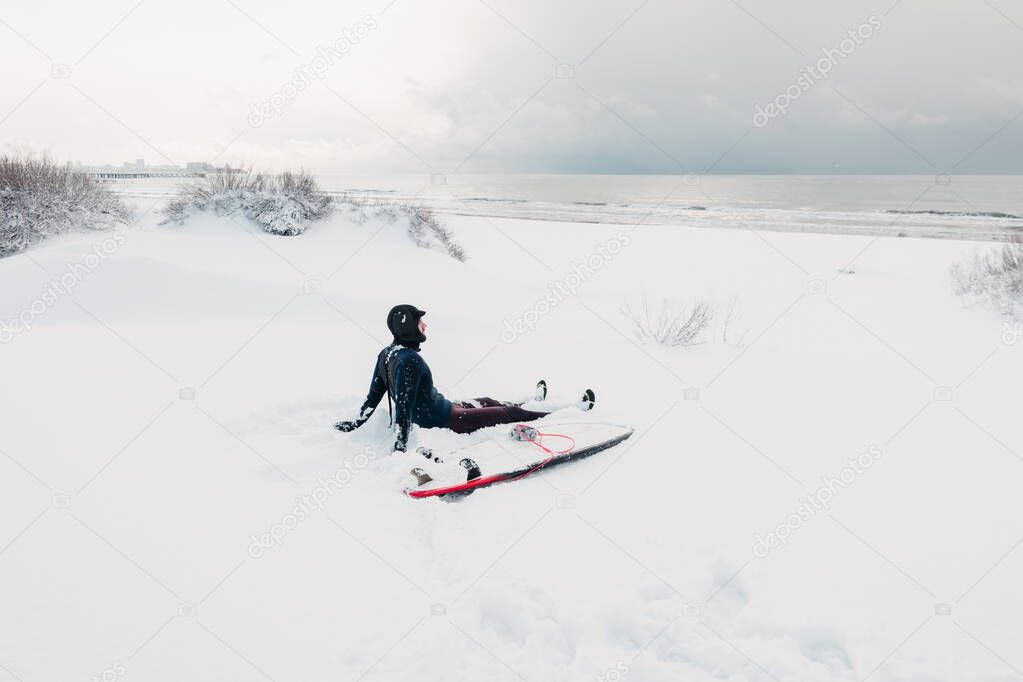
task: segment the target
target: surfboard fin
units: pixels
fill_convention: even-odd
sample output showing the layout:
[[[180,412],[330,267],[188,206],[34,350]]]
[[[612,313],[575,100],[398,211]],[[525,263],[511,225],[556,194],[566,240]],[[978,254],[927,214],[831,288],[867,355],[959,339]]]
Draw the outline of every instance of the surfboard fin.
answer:
[[[431,476],[423,469],[419,467],[415,467],[411,469],[410,473],[416,481],[416,485],[421,486],[433,480]]]

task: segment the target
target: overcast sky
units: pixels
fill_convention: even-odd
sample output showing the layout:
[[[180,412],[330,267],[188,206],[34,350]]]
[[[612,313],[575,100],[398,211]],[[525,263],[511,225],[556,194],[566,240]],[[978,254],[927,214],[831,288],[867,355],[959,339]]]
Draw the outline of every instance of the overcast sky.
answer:
[[[143,156],[149,164],[209,160],[276,169],[299,166],[322,172],[764,173],[877,172],[1023,173],[1023,4],[1009,0],[895,0],[852,2],[825,0],[627,0],[393,0],[358,1],[166,0],[35,1],[0,4],[0,57],[3,67],[0,95],[0,142],[6,151],[47,152],[55,159],[115,163]],[[783,115],[753,117],[788,89],[795,94]],[[804,68],[816,64],[832,49],[829,78],[808,75]],[[341,49],[328,60],[316,57],[340,41]],[[310,81],[302,90],[287,85],[298,77]],[[870,35],[853,43],[848,31]],[[274,101],[277,112],[259,105]]]

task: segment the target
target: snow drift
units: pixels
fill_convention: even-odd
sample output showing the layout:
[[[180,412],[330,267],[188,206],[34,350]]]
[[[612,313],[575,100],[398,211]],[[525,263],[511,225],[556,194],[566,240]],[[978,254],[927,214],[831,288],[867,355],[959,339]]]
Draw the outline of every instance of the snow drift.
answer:
[[[112,254],[0,351],[6,390],[0,394],[0,680],[75,680],[123,668],[125,681],[172,682],[379,680],[618,680],[625,682],[1004,680],[1020,667],[1023,549],[1021,434],[1023,343],[1001,343],[1002,322],[987,309],[962,307],[946,287],[946,268],[975,245],[952,241],[559,223],[444,216],[473,257],[464,263],[410,242],[404,222],[376,215],[360,223],[341,210],[299,238],[278,238],[208,212],[168,230],[147,213]],[[428,310],[427,357],[439,388],[450,398],[517,398],[544,376],[556,401],[592,385],[600,401],[585,418],[637,428],[623,447],[454,502],[405,499],[409,460],[387,455],[391,437],[385,405],[354,434],[338,434],[330,424],[359,409],[380,347],[386,345],[385,311],[402,301]],[[688,349],[636,344],[618,302],[645,292],[687,301],[695,294],[741,300],[750,340],[740,348],[715,340]],[[91,255],[97,234],[72,234],[51,240],[31,255],[0,260],[0,320],[11,318],[67,266]],[[412,443],[444,452],[500,434],[417,429]],[[506,340],[504,320],[529,313],[535,324]],[[839,493],[805,521],[797,513],[826,490]],[[592,257],[625,229],[630,243],[608,258]],[[551,283],[564,282],[585,274],[557,304],[550,303]],[[883,455],[846,477],[875,443]],[[765,550],[758,537],[784,539]]]

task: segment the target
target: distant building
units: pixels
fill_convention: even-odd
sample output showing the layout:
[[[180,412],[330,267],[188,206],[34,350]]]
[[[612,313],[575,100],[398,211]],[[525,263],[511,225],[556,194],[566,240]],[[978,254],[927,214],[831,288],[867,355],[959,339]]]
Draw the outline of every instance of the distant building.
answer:
[[[144,159],[137,159],[133,162],[126,161],[119,167],[109,165],[97,166],[84,166],[79,162],[75,162],[77,168],[93,177],[101,179],[135,179],[157,177],[201,177],[211,173],[228,171],[232,173],[242,172],[237,169],[220,168],[208,162],[187,162],[185,166],[169,165],[157,165],[147,166]]]

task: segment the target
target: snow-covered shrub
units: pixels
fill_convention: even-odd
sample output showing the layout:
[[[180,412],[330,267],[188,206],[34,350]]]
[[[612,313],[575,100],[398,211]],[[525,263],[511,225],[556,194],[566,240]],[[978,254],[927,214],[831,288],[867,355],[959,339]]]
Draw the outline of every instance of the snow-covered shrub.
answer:
[[[419,247],[438,250],[461,262],[466,261],[467,255],[452,233],[440,221],[434,212],[427,207],[409,202],[393,202],[365,200],[345,195],[338,203],[348,204],[350,210],[354,212],[356,221],[364,221],[379,217],[392,222],[407,220],[407,231],[413,242]]]
[[[131,210],[115,195],[101,183],[67,165],[62,167],[48,160],[2,156],[0,160],[0,257],[16,254],[48,236],[75,230],[109,229],[129,222],[132,217]]]
[[[406,203],[399,207],[407,214],[409,221],[408,233],[417,246],[425,248],[435,248],[443,251],[453,258],[464,263],[466,255],[461,245],[456,242],[452,233],[440,223],[433,211],[424,206]]]
[[[971,257],[952,266],[949,273],[953,291],[958,295],[989,303],[1002,313],[1017,320],[1023,320],[1023,238],[1018,237],[995,250],[974,253]]]
[[[346,205],[349,209],[354,210],[361,209],[371,203],[369,199],[354,193],[345,191],[338,193],[335,200],[338,204]]]
[[[310,222],[327,218],[333,207],[333,198],[320,190],[313,176],[304,171],[275,174],[265,174],[227,168],[205,176],[199,182],[180,186],[176,197],[161,210],[168,217],[164,222],[173,221],[182,224],[191,214],[212,209],[219,215],[243,214],[261,226],[267,233],[289,236],[302,234]]]
[[[700,300],[690,303],[678,300],[664,300],[656,309],[652,309],[644,295],[638,305],[627,302],[623,305],[622,312],[633,323],[636,334],[640,340],[670,347],[687,347],[703,343],[705,334],[714,317],[714,310],[711,303]]]

